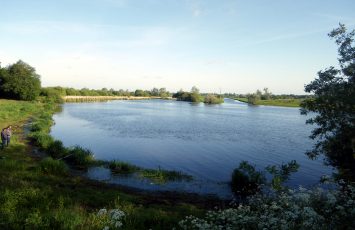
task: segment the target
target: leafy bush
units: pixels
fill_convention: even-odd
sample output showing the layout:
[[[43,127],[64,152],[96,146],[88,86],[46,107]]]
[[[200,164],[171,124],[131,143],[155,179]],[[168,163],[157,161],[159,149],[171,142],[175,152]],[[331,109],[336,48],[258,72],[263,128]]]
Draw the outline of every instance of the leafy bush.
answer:
[[[224,99],[222,97],[211,94],[207,94],[209,95],[205,96],[204,103],[209,104],[219,104],[224,102]]]
[[[184,101],[197,102],[201,102],[202,100],[202,98],[200,94],[199,95],[199,90],[195,87],[193,87],[191,91],[192,92],[185,92],[181,90],[174,94],[173,97],[174,98],[175,98],[179,101]]]
[[[53,158],[49,157],[47,157],[42,160],[39,165],[41,172],[57,175],[63,175],[67,173],[68,172],[68,168],[66,164],[63,161],[59,160],[54,160]]]
[[[236,195],[245,196],[254,194],[259,191],[260,191],[261,187],[261,185],[265,183],[266,181],[265,177],[263,173],[255,170],[255,167],[251,165],[247,162],[246,161],[242,161],[237,169],[234,170],[232,174],[232,179],[231,186],[232,190]]]
[[[355,188],[352,184],[342,189],[327,191],[320,188],[309,190],[302,188],[298,190],[290,190],[286,192],[275,194],[275,196],[257,195],[251,197],[245,204],[222,210],[210,211],[202,218],[190,216],[179,222],[181,229],[199,229],[203,230],[216,229],[352,229],[355,225]]]

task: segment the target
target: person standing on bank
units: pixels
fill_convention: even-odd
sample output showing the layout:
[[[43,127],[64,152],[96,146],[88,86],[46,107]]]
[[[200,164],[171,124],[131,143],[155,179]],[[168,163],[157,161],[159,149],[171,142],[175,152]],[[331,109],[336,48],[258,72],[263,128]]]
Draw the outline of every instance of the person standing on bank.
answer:
[[[12,135],[12,126],[11,125],[7,127],[6,130],[7,141],[6,145],[9,146],[10,142],[10,139]]]
[[[3,128],[1,131],[1,136],[2,144],[1,148],[4,149],[4,148],[7,144],[7,137],[6,128]]]

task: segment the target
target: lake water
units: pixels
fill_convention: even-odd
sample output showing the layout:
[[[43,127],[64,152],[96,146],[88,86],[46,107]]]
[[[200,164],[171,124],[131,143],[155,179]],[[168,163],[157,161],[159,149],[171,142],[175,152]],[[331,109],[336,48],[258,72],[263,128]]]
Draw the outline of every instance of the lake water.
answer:
[[[55,124],[52,128],[51,134],[57,139],[62,140],[65,146],[79,145],[94,151],[96,159],[125,161],[145,168],[159,168],[182,171],[195,177],[194,182],[173,182],[161,185],[135,177],[125,177],[111,175],[109,170],[102,168],[93,168],[88,171],[87,177],[149,190],[168,190],[192,192],[203,194],[215,194],[224,198],[229,198],[231,194],[228,182],[231,178],[231,174],[241,161],[246,160],[255,165],[258,169],[262,169],[268,165],[278,164],[292,160],[297,160],[301,167],[297,173],[292,176],[289,184],[295,187],[302,185],[307,187],[316,184],[322,175],[331,173],[331,169],[323,165],[322,159],[311,161],[304,153],[311,148],[314,143],[308,137],[312,129],[310,125],[305,125],[306,117],[301,115],[298,108],[290,108],[266,106],[252,106],[226,98],[224,105],[208,105],[166,100],[116,101],[90,103],[67,103],[63,105],[63,110],[54,116]]]

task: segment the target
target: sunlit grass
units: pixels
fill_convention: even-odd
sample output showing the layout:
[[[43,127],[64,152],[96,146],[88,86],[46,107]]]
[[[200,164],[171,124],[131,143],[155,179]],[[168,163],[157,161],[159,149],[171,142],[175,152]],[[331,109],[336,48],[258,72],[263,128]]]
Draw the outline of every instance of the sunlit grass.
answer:
[[[300,105],[303,100],[304,99],[271,99],[269,100],[257,100],[255,104],[256,105],[262,105],[273,106],[290,107],[300,107]],[[236,100],[243,102],[248,103],[248,99],[246,98],[236,98]]]

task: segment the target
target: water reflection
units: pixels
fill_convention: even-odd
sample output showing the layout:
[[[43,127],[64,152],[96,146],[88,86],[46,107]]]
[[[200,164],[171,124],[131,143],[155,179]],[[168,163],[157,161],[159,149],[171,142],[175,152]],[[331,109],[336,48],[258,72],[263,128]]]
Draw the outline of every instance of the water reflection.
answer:
[[[321,159],[314,161],[309,160],[304,153],[311,148],[313,143],[308,137],[313,127],[305,125],[306,117],[300,115],[297,108],[268,107],[264,106],[249,106],[243,103],[228,100],[222,105],[208,105],[183,102],[156,100],[147,101],[116,101],[92,103],[73,103],[64,104],[63,111],[54,116],[55,125],[52,129],[52,135],[57,139],[62,140],[65,146],[80,145],[93,151],[97,159],[126,161],[144,168],[160,168],[181,171],[196,177],[196,186],[174,183],[164,186],[163,189],[193,189],[206,193],[229,194],[228,186],[215,186],[220,183],[224,184],[230,180],[233,169],[237,167],[242,160],[247,160],[261,169],[271,164],[278,164],[292,160],[296,160],[301,166],[298,172],[291,177],[290,184],[294,186],[302,185],[307,186],[317,183],[321,175],[330,173],[331,169],[324,166]],[[131,185],[138,187],[162,189],[157,185],[151,185],[147,182],[137,181],[130,179],[116,179],[97,169],[93,169],[88,175],[94,178],[96,171],[98,179],[104,179],[116,183]]]

